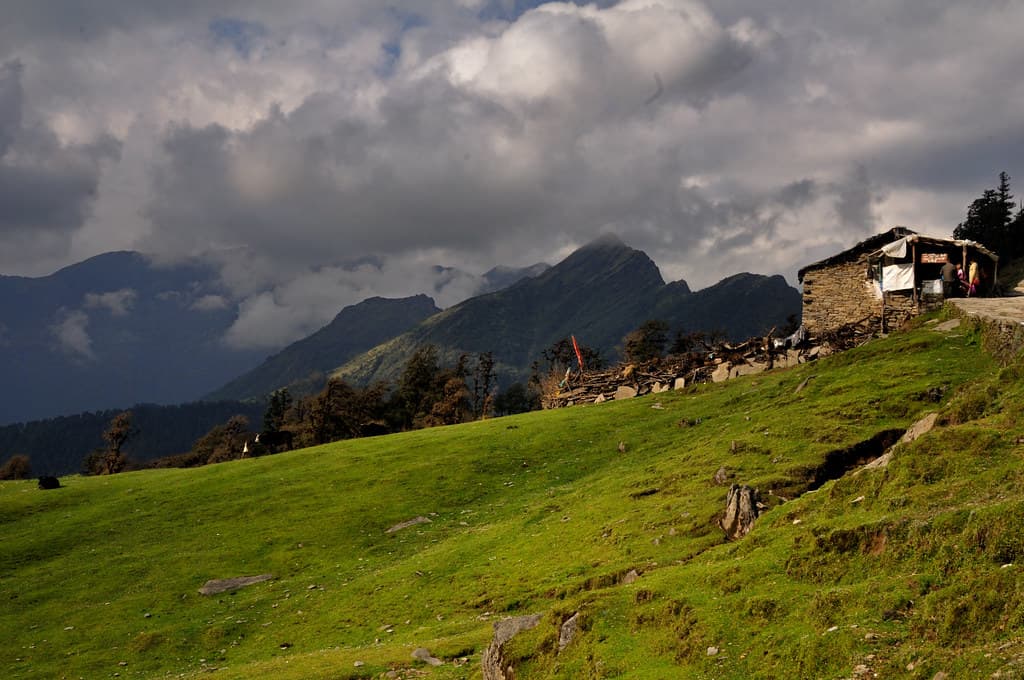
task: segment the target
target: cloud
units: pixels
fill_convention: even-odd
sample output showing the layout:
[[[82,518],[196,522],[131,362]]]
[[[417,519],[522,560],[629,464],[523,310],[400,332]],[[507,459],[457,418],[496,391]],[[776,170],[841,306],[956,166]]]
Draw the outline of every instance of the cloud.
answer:
[[[762,48],[748,36],[726,30],[698,3],[667,0],[661,3],[628,1],[608,9],[551,3],[529,11],[493,35],[478,32],[426,56],[416,29],[402,42],[402,61],[384,88],[320,92],[289,112],[274,106],[253,127],[236,131],[222,125],[174,126],[165,137],[153,177],[155,190],[146,214],[156,227],[148,247],[189,251],[211,242],[226,247],[244,245],[286,267],[358,253],[402,255],[440,247],[455,259],[535,244],[522,260],[550,259],[537,253],[586,241],[607,228],[629,236],[657,229],[678,244],[702,236],[681,229],[689,194],[678,189],[686,158],[671,151],[670,131],[676,123],[693,123],[710,101],[731,89],[730,81]],[[664,91],[654,107],[645,104],[657,80]]]
[[[137,291],[130,289],[123,289],[115,291],[102,293],[85,293],[83,305],[85,309],[106,309],[112,316],[126,316],[137,299]]]
[[[87,314],[80,310],[69,310],[63,309],[58,312],[57,319],[50,329],[58,344],[58,349],[74,360],[96,360],[92,345],[92,340],[88,332],[89,318]]]
[[[317,268],[300,273],[268,290],[249,295],[239,305],[238,317],[225,336],[225,342],[233,347],[275,349],[310,334],[330,322],[342,308],[376,296],[392,298],[402,297],[421,292],[431,295],[439,306],[446,307],[472,296],[484,285],[483,277],[454,268],[429,265],[429,256],[423,261],[417,256],[410,258],[394,257],[383,260]]]
[[[230,304],[229,300],[225,297],[220,295],[204,295],[193,302],[190,309],[201,311],[219,311],[229,308]]]
[[[109,136],[101,137],[87,144],[62,144],[50,128],[36,119],[27,108],[22,83],[24,66],[16,60],[0,65],[0,207],[0,265],[34,258],[38,252],[67,246],[74,232],[84,224],[96,195],[102,161],[118,158],[119,144]]]
[[[356,295],[429,292],[448,302],[472,289],[471,278],[497,264],[518,266],[558,259],[606,230],[650,254],[668,278],[685,278],[696,288],[739,270],[786,274],[793,281],[798,267],[895,223],[948,235],[970,202],[1004,169],[1019,177],[1024,148],[1024,93],[1019,76],[1024,5],[1006,2],[830,5],[813,12],[780,0],[636,0],[551,3],[492,0],[370,2],[192,0],[176,3],[103,0],[55,11],[44,3],[13,0],[0,32],[0,174],[6,173],[0,204],[0,268],[35,272],[111,248],[136,248],[171,257],[217,250],[231,303],[244,303],[231,342],[270,343],[325,322]],[[437,264],[469,273],[438,288]],[[378,265],[357,274],[345,262],[371,255]]]

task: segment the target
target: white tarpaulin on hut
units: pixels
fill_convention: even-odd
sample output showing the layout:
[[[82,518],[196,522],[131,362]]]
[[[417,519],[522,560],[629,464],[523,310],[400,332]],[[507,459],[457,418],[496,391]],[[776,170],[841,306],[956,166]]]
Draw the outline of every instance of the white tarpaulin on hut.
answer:
[[[883,267],[883,271],[882,290],[887,291],[906,290],[914,288],[914,264],[912,263],[890,265]]]
[[[908,237],[904,237],[886,245],[881,248],[882,253],[887,256],[892,258],[899,259],[906,257],[907,249]],[[887,290],[891,288],[886,287]]]

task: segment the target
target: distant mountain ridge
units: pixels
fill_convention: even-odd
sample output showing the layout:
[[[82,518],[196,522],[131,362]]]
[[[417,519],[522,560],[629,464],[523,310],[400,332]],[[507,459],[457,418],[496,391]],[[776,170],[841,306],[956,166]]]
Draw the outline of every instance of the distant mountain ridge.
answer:
[[[321,389],[325,375],[342,363],[404,332],[430,316],[441,311],[429,296],[421,295],[398,299],[374,297],[342,309],[331,322],[311,335],[288,346],[253,369],[208,395],[205,399],[220,400],[258,398],[282,387],[290,387],[297,392],[312,392]]]
[[[453,363],[461,353],[493,352],[497,373],[505,382],[527,378],[530,364],[555,342],[573,335],[589,347],[601,349],[607,359],[615,359],[623,337],[649,318],[661,318],[674,328],[689,331],[722,331],[732,339],[743,339],[786,324],[787,317],[800,312],[800,294],[781,277],[739,273],[701,291],[692,292],[683,280],[666,285],[655,263],[643,252],[629,247],[616,237],[605,236],[581,248],[537,277],[527,278],[504,290],[470,299],[429,318],[411,330],[340,366],[334,374],[358,384],[398,378],[406,360],[417,348],[430,343],[438,347],[442,361]]]
[[[40,278],[0,276],[0,379],[11,388],[0,392],[0,424],[39,419],[56,415],[123,407],[140,402],[177,403],[188,401],[254,365],[263,356],[263,351],[229,348],[219,340],[235,320],[237,310],[229,303],[215,266],[198,260],[160,267],[139,253],[123,251],[102,254]]]
[[[197,257],[172,264],[158,264],[146,255],[126,250],[101,254],[42,277],[0,276],[0,383],[16,388],[0,392],[0,425],[106,409],[121,409],[137,403],[175,404],[189,402],[242,378],[268,356],[266,347],[243,347],[223,341],[240,316],[240,300],[221,282],[221,262]],[[295,379],[307,378],[312,371],[332,369],[352,356],[411,327],[438,309],[424,295],[408,326],[378,306],[379,321],[369,312],[346,330],[353,347],[336,353],[322,366],[318,358],[326,349],[320,336],[302,345],[311,355],[308,365],[284,349],[269,368],[280,373],[282,361],[295,360]],[[546,264],[520,269],[498,267],[481,276],[446,267],[433,283],[438,292],[448,283],[486,292],[543,269]],[[336,265],[346,272],[364,266],[381,269],[384,262],[374,257],[359,257]],[[251,389],[229,391],[251,392],[246,397],[262,397],[279,376],[254,382]]]

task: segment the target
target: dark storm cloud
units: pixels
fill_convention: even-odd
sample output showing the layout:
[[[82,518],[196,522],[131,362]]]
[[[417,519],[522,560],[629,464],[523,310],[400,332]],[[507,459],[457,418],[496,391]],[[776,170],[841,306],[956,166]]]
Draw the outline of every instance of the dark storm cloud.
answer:
[[[104,137],[91,144],[62,144],[50,129],[26,115],[26,104],[21,81],[24,69],[19,62],[13,61],[0,66],[0,207],[0,241],[17,237],[22,240],[39,232],[68,235],[84,223],[96,194],[101,170],[100,165],[104,159],[116,159],[119,153],[119,143],[111,137]]]
[[[840,224],[850,233],[855,234],[859,232],[867,234],[876,230],[877,219],[874,212],[875,206],[879,199],[877,189],[872,187],[866,168],[859,164],[847,179],[836,187],[836,196],[835,205]]]
[[[321,93],[287,115],[275,110],[250,130],[236,133],[219,126],[205,128],[175,127],[163,144],[164,157],[154,174],[156,191],[148,212],[160,235],[197,243],[209,237],[226,244],[242,244],[298,262],[317,256],[363,253],[401,253],[432,246],[469,253],[503,240],[585,241],[609,226],[624,235],[686,222],[694,199],[678,189],[684,158],[670,150],[644,102],[650,86],[625,76],[639,73],[664,85],[655,109],[706,105],[754,56],[756,48],[721,30],[708,15],[693,21],[639,4],[630,9],[653,26],[665,15],[693,34],[680,51],[666,34],[646,52],[631,56],[635,17],[567,9],[524,16],[518,25],[468,56],[460,52],[443,55],[432,64],[393,78],[371,115],[353,115],[349,92]],[[538,55],[560,62],[543,73],[510,67]],[[700,237],[703,221],[690,221],[691,230],[669,229],[677,244]],[[460,70],[482,58],[475,72]]]

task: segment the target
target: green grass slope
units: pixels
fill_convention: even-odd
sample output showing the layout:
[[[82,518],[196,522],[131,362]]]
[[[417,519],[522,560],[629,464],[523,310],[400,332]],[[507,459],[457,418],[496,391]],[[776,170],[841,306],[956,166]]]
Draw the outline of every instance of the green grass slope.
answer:
[[[1024,394],[1021,368],[995,368],[972,332],[917,329],[808,365],[688,391],[343,443],[199,469],[147,471],[104,478],[67,478],[64,489],[42,492],[29,482],[0,482],[0,635],[0,676],[13,678],[156,677],[297,678],[414,677],[477,678],[494,621],[509,615],[541,613],[541,625],[514,638],[505,651],[521,678],[805,678],[983,676],[1019,677],[1024,670],[1024,597],[1018,576],[1024,549],[1024,501],[1020,497]],[[806,492],[825,456],[891,428],[903,428],[935,409],[949,424],[896,451],[888,467],[851,474]],[[723,465],[737,482],[760,487],[769,507],[746,538],[727,543],[716,525],[728,490],[711,479]],[[272,581],[209,597],[196,593],[207,579],[273,573]],[[558,625],[579,611],[582,631],[558,653]],[[411,658],[419,646],[446,662],[435,669]],[[431,521],[388,533],[390,526],[421,516]]]

